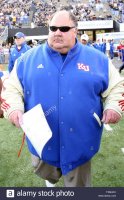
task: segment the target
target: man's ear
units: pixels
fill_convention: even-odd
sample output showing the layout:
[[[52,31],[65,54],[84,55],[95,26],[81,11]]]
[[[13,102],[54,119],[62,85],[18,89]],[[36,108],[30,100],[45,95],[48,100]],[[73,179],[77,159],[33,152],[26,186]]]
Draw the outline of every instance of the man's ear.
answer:
[[[76,35],[78,33],[78,29],[76,27],[75,29]]]
[[[76,27],[74,30],[75,36],[77,36],[78,31]]]

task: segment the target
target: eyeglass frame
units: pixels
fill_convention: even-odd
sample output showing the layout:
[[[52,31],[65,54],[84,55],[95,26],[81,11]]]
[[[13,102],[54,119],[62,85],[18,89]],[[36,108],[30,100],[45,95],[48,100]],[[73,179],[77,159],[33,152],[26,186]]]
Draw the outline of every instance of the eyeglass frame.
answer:
[[[49,26],[50,31],[55,32],[59,29],[59,31],[64,32],[64,33],[69,31],[70,30],[77,27],[73,26],[72,27],[66,26],[59,26],[61,27],[53,26]],[[65,27],[65,31],[64,29]],[[54,29],[56,30],[53,30]]]

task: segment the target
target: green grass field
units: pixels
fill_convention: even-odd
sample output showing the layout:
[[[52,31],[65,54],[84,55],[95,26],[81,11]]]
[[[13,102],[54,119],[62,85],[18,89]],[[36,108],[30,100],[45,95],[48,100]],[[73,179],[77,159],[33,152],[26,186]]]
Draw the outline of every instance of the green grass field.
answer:
[[[28,151],[26,143],[25,144],[22,151],[21,156],[18,158],[17,154],[21,144],[23,132],[12,125],[8,121],[4,119],[0,119],[0,187],[44,187],[45,185],[43,180],[38,177],[33,173],[33,169],[31,165],[30,154]],[[124,119],[117,124],[113,126],[113,131],[108,131],[104,130],[101,146],[99,153],[93,158],[92,163],[92,183],[93,187],[124,187],[124,153],[122,153],[121,148],[124,148]],[[63,187],[63,180],[61,179],[57,186],[59,187]]]

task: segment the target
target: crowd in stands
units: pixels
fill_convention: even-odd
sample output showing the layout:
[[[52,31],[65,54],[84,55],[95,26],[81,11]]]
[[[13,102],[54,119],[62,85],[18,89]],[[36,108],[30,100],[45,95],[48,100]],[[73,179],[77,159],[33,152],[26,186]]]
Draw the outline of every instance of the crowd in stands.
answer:
[[[8,28],[21,27],[22,24],[24,24],[28,23],[29,19],[31,3],[31,1],[25,0],[4,0],[0,2],[0,24],[1,28],[3,26],[8,26]]]
[[[34,27],[37,26],[46,26],[48,20],[52,13],[56,11],[59,7],[59,9],[64,8],[69,9],[77,16],[78,20],[82,21],[95,20],[99,20],[112,19],[113,16],[115,16],[119,22],[124,22],[124,5],[123,0],[29,0],[3,0],[1,1],[0,2],[0,29],[4,26],[8,26],[9,28],[13,28],[22,27],[29,24],[33,23]],[[109,8],[109,13],[108,11]]]
[[[108,0],[109,5],[110,9],[110,12],[115,19],[120,23],[124,22],[124,1],[122,0]]]
[[[44,2],[44,3],[39,0],[40,1],[35,2],[35,6],[36,10],[33,17],[33,21],[36,26],[46,25],[49,18],[52,13],[57,9],[58,9],[58,4],[60,9],[65,8],[68,10],[69,10],[76,15],[78,20],[80,21],[97,20],[112,19],[112,16],[109,14],[107,8],[106,10],[105,2],[103,3],[102,1],[94,0],[90,0],[86,2],[87,1],[75,0],[69,0],[65,3],[64,1],[64,3],[54,0],[50,0],[52,1],[48,3]],[[102,12],[102,16],[101,14]]]

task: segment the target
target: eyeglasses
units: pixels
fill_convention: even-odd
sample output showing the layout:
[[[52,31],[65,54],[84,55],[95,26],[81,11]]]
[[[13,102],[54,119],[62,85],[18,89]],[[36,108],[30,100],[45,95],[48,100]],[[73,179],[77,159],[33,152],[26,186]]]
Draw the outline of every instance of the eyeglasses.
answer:
[[[67,32],[71,29],[76,27],[72,26],[74,27],[64,26],[58,27],[54,26],[51,26],[49,27],[52,32],[56,32],[58,29],[62,32]]]

